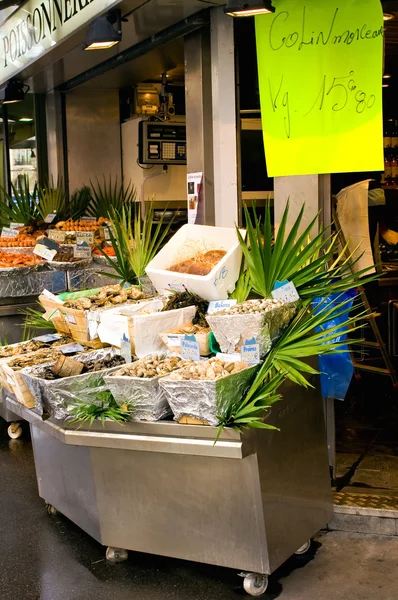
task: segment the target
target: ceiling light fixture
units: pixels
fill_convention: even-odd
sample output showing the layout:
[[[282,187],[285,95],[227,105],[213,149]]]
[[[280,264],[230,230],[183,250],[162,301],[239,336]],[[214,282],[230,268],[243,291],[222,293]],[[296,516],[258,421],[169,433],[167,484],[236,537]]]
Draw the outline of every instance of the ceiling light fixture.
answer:
[[[0,90],[0,104],[10,104],[20,102],[24,100],[26,94],[30,87],[18,80],[10,80],[5,87]]]
[[[388,88],[389,86],[389,84],[385,83],[386,84],[382,84],[383,89],[384,88]]]
[[[110,12],[106,15],[97,18],[91,22],[87,31],[84,50],[101,50],[111,48],[122,40],[122,35],[121,22],[122,22],[120,10],[116,10]]]
[[[19,122],[32,122],[33,120],[33,118],[27,117],[21,117],[20,119],[19,117]]]
[[[395,19],[395,15],[391,13],[384,13],[383,16],[383,20],[385,21],[389,21]]]
[[[233,17],[245,17],[254,16],[262,14],[266,14],[275,12],[275,9],[272,5],[271,0],[251,0],[247,2],[243,2],[242,0],[228,0],[226,5],[224,8],[225,15],[226,14]]]

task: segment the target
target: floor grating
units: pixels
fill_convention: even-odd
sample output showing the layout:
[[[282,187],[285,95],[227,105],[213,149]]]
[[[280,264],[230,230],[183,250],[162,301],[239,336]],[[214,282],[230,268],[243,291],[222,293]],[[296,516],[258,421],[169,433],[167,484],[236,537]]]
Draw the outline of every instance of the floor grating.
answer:
[[[335,492],[333,495],[335,507],[345,507],[350,508],[383,510],[398,511],[398,497],[364,494],[353,494],[341,492]]]

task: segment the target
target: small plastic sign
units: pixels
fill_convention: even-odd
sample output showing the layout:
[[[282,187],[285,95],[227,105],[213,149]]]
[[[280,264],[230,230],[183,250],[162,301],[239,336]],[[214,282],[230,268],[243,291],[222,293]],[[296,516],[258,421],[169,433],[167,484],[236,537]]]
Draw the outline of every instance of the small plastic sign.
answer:
[[[80,344],[76,343],[71,343],[63,346],[60,346],[59,349],[64,355],[73,354],[84,351],[84,347]]]
[[[246,363],[252,365],[258,364],[261,362],[260,351],[260,347],[255,338],[248,340],[246,340],[244,344],[241,348],[241,360]]]
[[[275,300],[281,300],[285,304],[286,304],[298,301],[300,297],[293,283],[288,281],[282,283],[277,281],[274,289],[271,294]]]
[[[42,238],[36,245],[34,248],[33,253],[48,261],[52,261],[54,257],[57,253],[59,248],[59,244],[53,240],[46,238]]]
[[[16,238],[19,234],[19,233],[16,229],[5,227],[3,227],[1,233],[1,238]]]
[[[51,343],[58,340],[62,338],[62,334],[47,334],[39,336],[33,338],[34,341],[37,341],[45,343]]]
[[[124,333],[123,335],[120,344],[120,354],[127,364],[131,363],[132,361],[131,343],[129,338]]]
[[[227,299],[225,300],[220,300],[210,301],[207,312],[207,314],[213,314],[220,311],[227,309],[237,304],[237,300],[235,299]]]
[[[77,258],[86,259],[90,259],[91,257],[91,249],[86,242],[81,242],[74,246],[74,257]]]
[[[77,243],[81,242],[85,242],[88,244],[93,244],[94,242],[94,232],[85,232],[77,231],[76,234],[76,241]]]
[[[12,222],[10,224],[10,228],[12,229],[16,229],[24,227],[24,223],[20,223]]]
[[[60,243],[64,243],[66,236],[66,231],[62,231],[56,229],[52,230],[48,230],[48,238],[56,241]]]
[[[186,335],[181,341],[180,356],[185,360],[190,360],[198,362],[200,359],[200,348],[199,344],[196,340],[195,336]]]
[[[54,213],[50,213],[45,217],[44,222],[47,224],[52,224],[56,218],[57,216],[56,212],[52,212]]]

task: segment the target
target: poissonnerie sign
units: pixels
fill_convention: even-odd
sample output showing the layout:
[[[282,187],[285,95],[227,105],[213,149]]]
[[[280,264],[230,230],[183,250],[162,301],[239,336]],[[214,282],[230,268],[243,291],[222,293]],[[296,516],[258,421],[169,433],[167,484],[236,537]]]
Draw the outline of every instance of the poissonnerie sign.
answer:
[[[0,85],[8,80],[50,50],[54,45],[68,37],[74,32],[107,9],[116,4],[120,0],[29,0],[2,25],[0,31]]]

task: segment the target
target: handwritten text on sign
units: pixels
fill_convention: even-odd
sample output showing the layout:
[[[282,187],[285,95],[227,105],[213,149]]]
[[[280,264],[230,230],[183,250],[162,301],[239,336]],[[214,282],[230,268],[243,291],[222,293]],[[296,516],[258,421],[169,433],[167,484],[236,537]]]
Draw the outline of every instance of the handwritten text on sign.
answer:
[[[383,171],[382,109],[382,88],[383,16],[379,0],[274,0],[275,14],[256,17],[256,31],[261,107],[268,172],[268,176],[276,176],[355,171]]]

